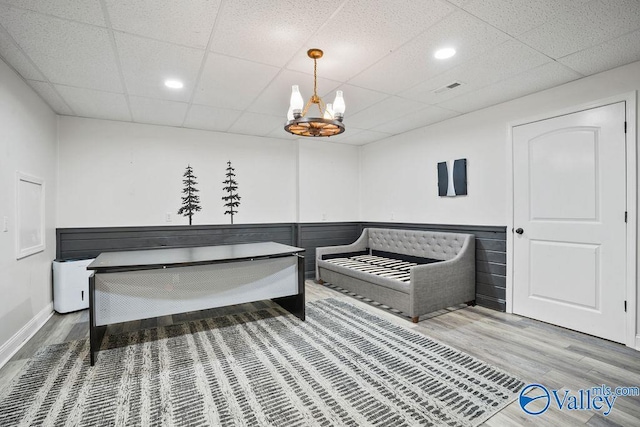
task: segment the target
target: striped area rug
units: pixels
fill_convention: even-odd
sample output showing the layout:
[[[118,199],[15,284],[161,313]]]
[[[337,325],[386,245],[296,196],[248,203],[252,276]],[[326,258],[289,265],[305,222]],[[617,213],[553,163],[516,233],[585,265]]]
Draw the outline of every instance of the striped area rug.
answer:
[[[345,302],[329,299],[307,303],[307,321],[303,322],[279,308],[274,308],[146,330],[119,336],[107,336],[95,367],[89,367],[88,340],[82,340],[47,347],[37,354],[0,397],[0,425],[87,426],[226,426],[402,426],[425,425],[472,426],[480,424],[515,399],[523,383],[510,375],[485,363],[401,326],[397,326]]]

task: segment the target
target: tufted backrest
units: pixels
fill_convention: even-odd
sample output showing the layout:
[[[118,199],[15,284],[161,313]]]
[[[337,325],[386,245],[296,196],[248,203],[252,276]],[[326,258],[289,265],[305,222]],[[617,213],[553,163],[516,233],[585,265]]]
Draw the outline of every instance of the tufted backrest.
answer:
[[[375,228],[368,228],[368,238],[369,248],[376,250],[433,259],[448,260],[455,258],[462,248],[467,239],[473,238],[474,235],[453,233],[410,230],[384,229]]]

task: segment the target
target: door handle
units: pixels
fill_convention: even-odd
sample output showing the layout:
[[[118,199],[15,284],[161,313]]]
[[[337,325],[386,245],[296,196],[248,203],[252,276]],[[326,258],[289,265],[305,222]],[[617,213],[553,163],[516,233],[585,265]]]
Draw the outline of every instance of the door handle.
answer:
[[[523,235],[524,230],[521,228],[517,228],[515,231],[516,233],[521,235],[522,233]]]

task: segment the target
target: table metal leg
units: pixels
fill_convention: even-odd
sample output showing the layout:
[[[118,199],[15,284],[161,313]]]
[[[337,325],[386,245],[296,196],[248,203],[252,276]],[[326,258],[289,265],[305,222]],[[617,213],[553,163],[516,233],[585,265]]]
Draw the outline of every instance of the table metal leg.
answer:
[[[298,258],[297,268],[298,276],[298,294],[296,295],[272,299],[275,302],[300,319],[304,321],[305,319],[305,269],[304,256],[300,255],[296,255]]]
[[[96,326],[96,320],[95,313],[96,315],[95,298],[95,273],[89,277],[89,305],[90,311],[89,315],[90,319],[90,362],[91,366],[94,366],[97,353],[100,349],[102,341],[106,331],[106,326]]]

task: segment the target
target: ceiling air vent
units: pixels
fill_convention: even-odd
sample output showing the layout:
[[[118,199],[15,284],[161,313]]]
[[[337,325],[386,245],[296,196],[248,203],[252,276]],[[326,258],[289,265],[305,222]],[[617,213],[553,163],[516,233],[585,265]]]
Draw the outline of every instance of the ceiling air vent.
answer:
[[[451,90],[458,87],[462,85],[462,83],[458,81],[455,81],[451,83],[435,90],[432,92],[438,94],[446,91]]]

